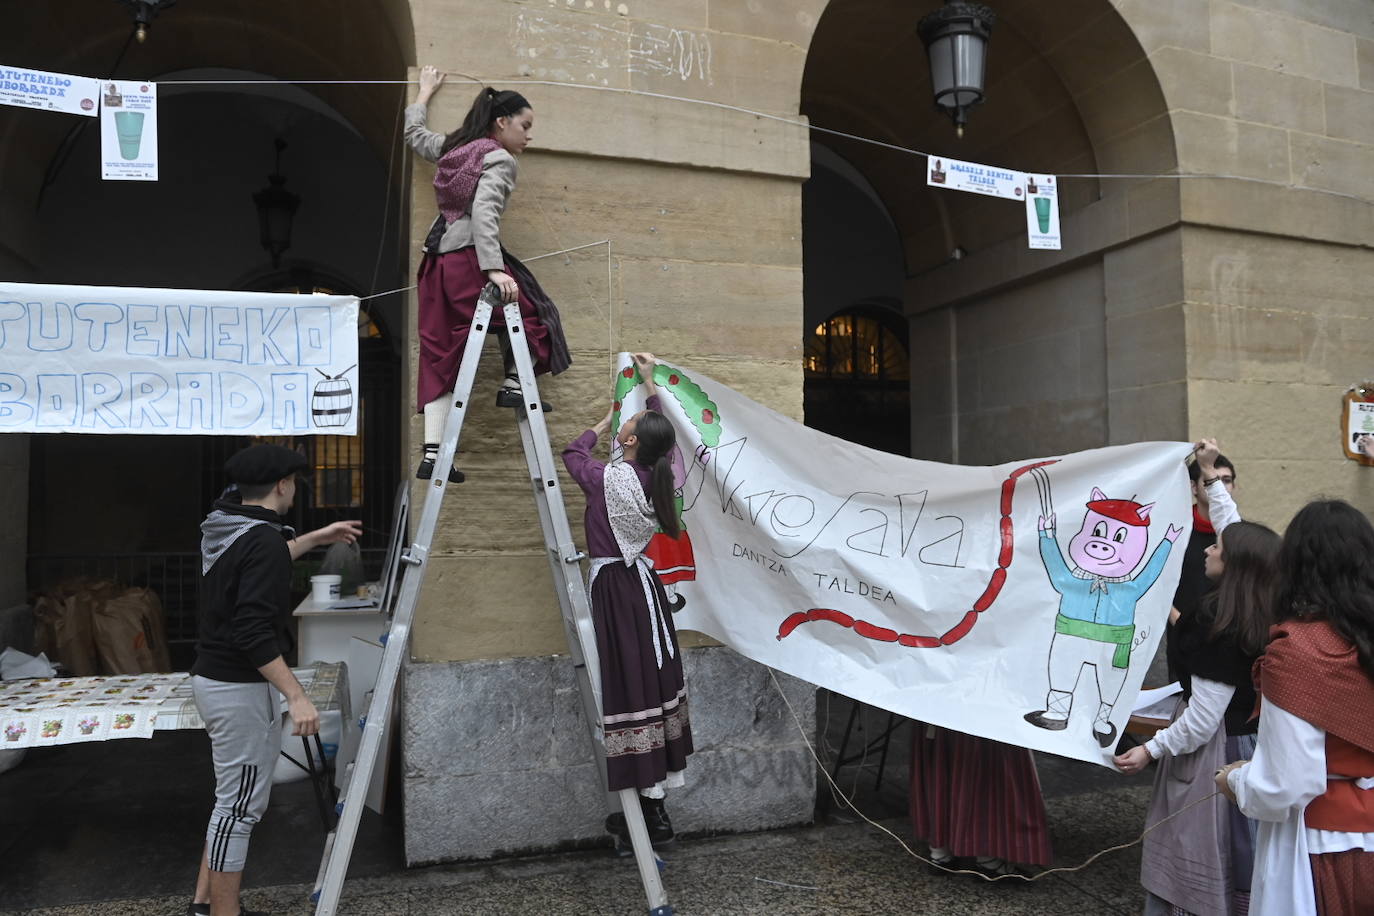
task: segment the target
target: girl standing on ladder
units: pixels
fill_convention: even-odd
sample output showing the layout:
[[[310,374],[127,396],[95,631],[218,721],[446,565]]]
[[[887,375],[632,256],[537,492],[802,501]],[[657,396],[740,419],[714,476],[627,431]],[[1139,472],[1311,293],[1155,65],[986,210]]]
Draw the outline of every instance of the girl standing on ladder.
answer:
[[[591,456],[599,438],[608,435],[616,408],[562,451],[565,466],[586,495],[585,535],[591,561],[589,590],[601,675],[602,710],[609,790],[639,789],[651,843],[659,847],[675,838],[663,801],[665,788],[682,786],[686,758],[693,750],[681,656],[667,594],[643,551],[658,528],[675,538],[680,530],[674,497],[674,476],[670,460],[676,437],[670,421],[660,412],[652,375],[657,361],[651,353],[634,354],[636,366],[651,394],[645,410],[623,423],[616,437],[624,460],[607,465]],[[607,818],[606,829],[625,845],[629,838],[623,814],[618,812]]]
[[[404,138],[420,157],[437,164],[434,184],[439,213],[426,238],[417,280],[419,348],[417,410],[425,416],[424,456],[415,475],[420,479],[431,479],[454,385],[479,295],[489,282],[498,288],[504,303],[518,302],[536,373],[560,373],[572,363],[556,308],[527,268],[500,245],[500,220],[517,180],[517,157],[530,143],[534,114],[527,100],[517,92],[484,87],[474,100],[461,126],[447,136],[427,129],[427,105],[446,77],[431,65],[420,71],[420,88],[416,102],[405,110]],[[497,395],[497,406],[519,408],[523,402],[502,314],[495,311],[490,324],[501,333],[506,375]],[[463,472],[451,467],[448,482],[462,482]]]

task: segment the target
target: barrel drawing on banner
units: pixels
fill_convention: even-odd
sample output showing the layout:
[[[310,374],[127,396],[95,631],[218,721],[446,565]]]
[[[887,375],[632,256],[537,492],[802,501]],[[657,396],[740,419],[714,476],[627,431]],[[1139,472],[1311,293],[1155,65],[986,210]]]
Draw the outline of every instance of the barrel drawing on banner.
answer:
[[[317,369],[324,379],[315,385],[312,398],[312,419],[315,427],[342,427],[347,425],[352,415],[354,398],[351,384],[345,376],[354,367],[350,367],[337,375],[330,376]]]

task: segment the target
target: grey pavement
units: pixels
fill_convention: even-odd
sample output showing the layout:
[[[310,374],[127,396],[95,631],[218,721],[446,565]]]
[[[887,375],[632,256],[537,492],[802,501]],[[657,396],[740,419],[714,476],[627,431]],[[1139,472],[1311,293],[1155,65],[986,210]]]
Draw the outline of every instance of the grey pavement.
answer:
[[[1028,885],[991,884],[972,876],[934,876],[898,842],[898,838],[923,855],[926,847],[911,840],[905,810],[909,725],[899,725],[891,740],[880,784],[877,778],[887,714],[864,709],[847,749],[862,756],[839,771],[837,782],[859,808],[897,838],[823,797],[814,826],[752,834],[683,839],[666,853],[665,887],[678,916],[732,916],[736,914],[848,914],[915,911],[939,914],[1108,914],[1140,912],[1139,847],[1109,853],[1081,870],[1055,873]],[[643,914],[647,909],[632,860],[614,858],[606,848],[407,870],[400,866],[395,829],[380,818],[365,823],[364,843],[345,891],[340,912],[359,916],[417,914]],[[0,855],[0,906],[22,905],[2,912],[54,916],[171,916],[185,912],[193,864],[182,851],[101,848],[113,836],[136,847],[138,835],[157,835],[158,825],[149,818],[114,835],[115,825],[71,825],[66,833],[36,835],[40,849],[27,859],[21,842]],[[1042,756],[1038,759],[1049,812],[1057,866],[1078,866],[1099,850],[1133,840],[1140,833],[1150,791],[1148,775],[1128,780],[1098,767]],[[318,823],[311,824],[313,799],[297,785],[280,794],[256,836],[246,878],[245,905],[283,916],[313,913],[307,897],[318,854]],[[839,700],[820,717],[829,724],[821,752],[832,758],[842,735],[849,703]],[[183,834],[203,815],[191,804]],[[42,880],[25,883],[36,869]],[[164,820],[182,816],[170,808]]]

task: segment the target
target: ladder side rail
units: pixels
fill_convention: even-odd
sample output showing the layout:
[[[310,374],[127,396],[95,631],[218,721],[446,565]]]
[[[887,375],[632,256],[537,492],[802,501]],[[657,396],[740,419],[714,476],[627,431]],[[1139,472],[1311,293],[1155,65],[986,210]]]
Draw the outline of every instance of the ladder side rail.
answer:
[[[337,804],[339,818],[331,843],[327,839],[322,877],[315,916],[332,916],[336,911],[351,856],[368,786],[385,745],[385,735],[401,671],[409,646],[410,627],[425,577],[431,544],[447,486],[447,473],[458,445],[493,307],[486,290],[478,301],[453,393],[452,404],[416,534],[416,539],[402,561],[412,567],[403,574],[395,614],[385,638],[385,647],[372,701],[362,721],[364,731],[350,777]]]
[[[534,482],[539,495],[535,501],[546,506],[549,526],[557,542],[548,544],[551,549],[556,546],[559,558],[568,566],[578,555],[567,516],[534,371],[517,303],[505,305],[504,317],[524,399],[518,421],[522,428],[528,424],[527,456],[531,445],[542,478]],[[672,913],[658,868],[658,860],[652,849],[637,790],[632,788],[618,791],[619,801],[624,813],[636,862],[651,915]],[[563,592],[575,617],[583,656],[596,658],[595,639],[586,590],[565,588]],[[594,749],[604,758],[604,745],[597,738],[601,722],[601,691],[597,689],[594,717],[589,719]],[[599,688],[599,669],[584,668],[589,681]],[[555,576],[555,582],[567,584],[568,576]]]
[[[563,511],[562,492],[548,493],[544,481],[537,455],[538,445],[530,426],[522,417],[518,425],[531,475],[531,486],[545,539],[551,574],[563,619],[571,657],[575,667],[584,671],[590,682],[597,710],[601,709],[600,676],[598,653],[591,617],[589,599],[581,561],[583,554],[577,550],[568,555],[558,546],[557,531],[553,516],[558,511]],[[592,719],[593,724],[598,724],[600,719]]]

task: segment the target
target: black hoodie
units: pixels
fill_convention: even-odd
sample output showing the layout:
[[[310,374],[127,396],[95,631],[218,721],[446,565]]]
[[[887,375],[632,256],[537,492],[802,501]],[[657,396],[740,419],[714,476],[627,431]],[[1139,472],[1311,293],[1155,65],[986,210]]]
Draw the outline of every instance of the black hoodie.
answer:
[[[291,534],[277,513],[264,507],[219,500],[202,524],[202,577],[200,587],[200,625],[196,660],[191,673],[219,681],[246,683],[265,681],[258,669],[292,650],[294,642],[289,631],[290,613],[291,556],[286,541]]]

